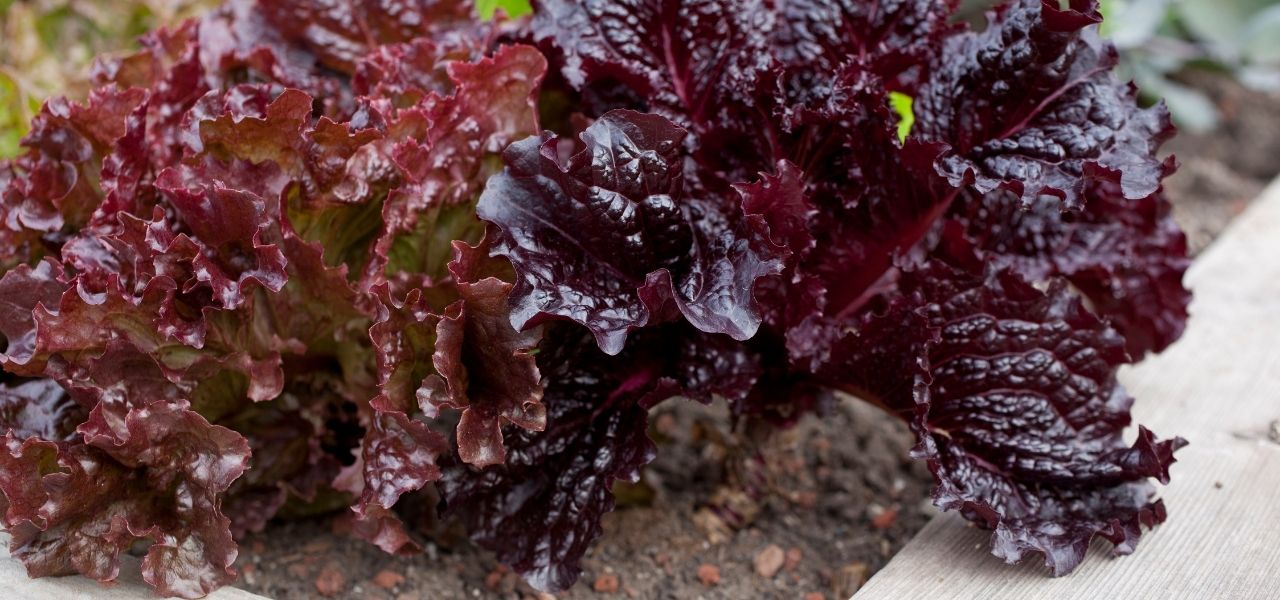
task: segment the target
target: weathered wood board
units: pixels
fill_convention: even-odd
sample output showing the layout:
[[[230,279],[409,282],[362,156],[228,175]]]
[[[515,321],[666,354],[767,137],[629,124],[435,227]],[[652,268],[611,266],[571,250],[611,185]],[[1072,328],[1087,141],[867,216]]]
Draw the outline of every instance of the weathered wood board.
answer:
[[[1184,337],[1168,351],[1122,373],[1120,378],[1137,399],[1134,418],[1161,436],[1181,435],[1190,441],[1171,470],[1172,484],[1161,490],[1170,514],[1168,521],[1144,537],[1133,555],[1111,559],[1107,542],[1096,542],[1084,564],[1072,575],[1053,579],[1036,559],[1011,567],[988,553],[988,533],[969,526],[951,513],[934,519],[858,593],[855,600],[946,599],[1018,600],[1063,599],[1180,599],[1247,600],[1280,599],[1280,430],[1280,359],[1280,179],[1193,265],[1187,279],[1196,296],[1191,308],[1192,317]]]

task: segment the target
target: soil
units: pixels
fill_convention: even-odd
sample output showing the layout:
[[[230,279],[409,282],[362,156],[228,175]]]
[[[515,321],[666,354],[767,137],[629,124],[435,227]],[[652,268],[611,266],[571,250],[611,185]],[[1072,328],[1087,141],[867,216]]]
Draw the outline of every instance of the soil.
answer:
[[[604,519],[605,534],[583,561],[584,573],[577,586],[556,598],[575,599],[618,597],[664,600],[846,599],[912,537],[935,512],[927,500],[931,480],[922,465],[906,458],[913,438],[900,421],[848,398],[828,418],[807,420],[770,440],[757,476],[768,482],[769,492],[754,500],[721,484],[734,474],[724,472],[727,457],[737,453],[724,412],[690,403],[670,403],[654,416],[654,431],[660,442],[659,458],[647,469],[643,485],[621,490],[622,507]],[[424,556],[391,557],[370,545],[342,535],[343,517],[306,521],[275,523],[244,541],[238,565],[244,571],[237,586],[280,600],[321,597],[399,600],[498,599],[545,600],[454,530],[425,541]],[[1182,135],[1165,146],[1183,165],[1165,184],[1177,219],[1186,228],[1193,253],[1203,250],[1280,170],[1280,97],[1247,90],[1221,74],[1193,73],[1185,81],[1210,92],[1224,114],[1221,128],[1207,135]],[[729,528],[706,506],[733,506],[735,514],[754,516],[741,528]]]
[[[1280,172],[1280,93],[1263,93],[1247,89],[1225,75],[1204,71],[1194,71],[1183,75],[1183,82],[1207,92],[1217,105],[1222,116],[1220,127],[1206,134],[1180,134],[1164,146],[1164,150],[1175,155],[1180,163],[1179,170],[1165,181],[1167,194],[1174,206],[1174,216],[1186,231],[1191,251],[1199,254]]]
[[[670,403],[654,414],[654,434],[660,441],[659,458],[647,469],[643,485],[621,492],[627,505],[604,518],[605,534],[583,561],[584,573],[578,585],[556,598],[577,599],[609,597],[682,600],[799,599],[812,592],[829,599],[848,597],[935,513],[927,498],[931,483],[924,466],[906,457],[913,439],[904,424],[859,401],[846,397],[828,418],[807,420],[768,441],[760,474],[770,482],[770,491],[757,502],[724,486],[726,456],[736,452],[723,410],[685,402]],[[249,567],[238,586],[280,600],[317,597],[317,582],[330,585],[336,570],[346,582],[338,597],[355,599],[438,600],[472,598],[543,599],[496,563],[491,555],[462,540],[425,540],[426,556],[392,557],[365,543],[333,534],[343,521],[327,520],[280,523],[243,541],[240,565]],[[733,506],[736,514],[758,513],[746,527],[733,531],[704,507],[711,499]],[[778,570],[771,578],[760,575],[756,569]]]

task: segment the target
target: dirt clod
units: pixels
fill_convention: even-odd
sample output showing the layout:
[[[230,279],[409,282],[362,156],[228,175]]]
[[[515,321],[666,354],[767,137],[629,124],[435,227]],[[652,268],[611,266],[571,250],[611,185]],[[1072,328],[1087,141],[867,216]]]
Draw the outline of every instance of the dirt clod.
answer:
[[[877,529],[883,530],[892,527],[896,521],[898,513],[898,508],[889,508],[882,510],[872,518],[871,525]]]
[[[315,581],[315,588],[322,596],[333,597],[345,591],[346,582],[343,573],[334,567],[325,567],[320,572]]]
[[[704,586],[711,587],[717,586],[720,582],[721,578],[720,570],[718,566],[710,564],[703,564],[698,567],[697,574],[699,580]]]
[[[800,565],[803,559],[803,551],[797,547],[793,547],[787,550],[783,569],[787,572],[794,572],[796,568]]]
[[[373,579],[373,583],[377,586],[384,589],[391,589],[397,587],[405,582],[405,577],[400,573],[387,569],[378,572]]]
[[[597,593],[608,594],[616,593],[620,587],[620,582],[617,574],[606,573],[598,576],[594,581],[593,588]]]
[[[781,547],[771,544],[758,553],[753,560],[753,565],[756,573],[761,576],[768,579],[773,578],[784,565],[786,558],[785,553]]]

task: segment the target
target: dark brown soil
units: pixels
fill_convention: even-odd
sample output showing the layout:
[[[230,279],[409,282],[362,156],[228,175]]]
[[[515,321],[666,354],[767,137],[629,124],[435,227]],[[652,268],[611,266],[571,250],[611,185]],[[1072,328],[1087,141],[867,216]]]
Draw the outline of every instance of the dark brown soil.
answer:
[[[1181,134],[1164,147],[1181,162],[1180,170],[1165,181],[1168,196],[1174,205],[1174,216],[1186,231],[1192,252],[1196,253],[1205,248],[1262,190],[1280,171],[1280,94],[1266,94],[1248,90],[1224,75],[1207,72],[1192,72],[1184,76],[1186,82],[1209,93],[1216,102],[1223,117],[1219,128],[1205,135]]]
[[[582,563],[586,571],[577,587],[556,597],[570,599],[608,597],[593,588],[610,588],[610,574],[618,579],[617,597],[664,599],[797,599],[816,591],[826,598],[847,597],[934,514],[926,499],[930,483],[923,465],[906,458],[912,439],[904,424],[861,402],[846,398],[829,418],[808,420],[767,442],[769,462],[761,469],[773,488],[759,503],[719,488],[726,454],[736,451],[729,440],[726,413],[691,403],[673,403],[654,417],[655,435],[661,440],[659,456],[644,478],[652,498],[644,488],[623,492],[634,504],[605,517],[605,535]],[[239,586],[280,600],[317,597],[316,579],[334,569],[345,579],[341,598],[394,599],[539,598],[513,574],[502,571],[489,554],[461,540],[448,548],[428,541],[426,556],[394,558],[365,543],[332,534],[333,521],[281,523],[243,542],[240,565],[252,565]],[[724,499],[741,513],[759,510],[749,526],[732,532],[709,511],[699,510],[710,498]],[[784,566],[770,579],[757,574],[752,561],[772,544],[784,555]],[[719,583],[711,587],[700,582],[699,567],[711,564],[719,574]],[[384,569],[405,577],[387,590],[373,581]],[[399,580],[392,575],[382,575],[383,584]]]
[[[653,420],[660,443],[659,459],[646,471],[646,486],[624,490],[625,506],[605,519],[605,534],[584,561],[585,572],[577,587],[557,597],[568,599],[620,597],[666,600],[762,599],[847,598],[925,523],[934,510],[928,503],[929,477],[921,465],[906,458],[912,437],[901,423],[870,407],[846,399],[829,418],[807,420],[769,442],[768,463],[760,469],[772,488],[759,503],[721,486],[726,456],[734,454],[726,414],[690,403],[671,404]],[[337,598],[404,600],[486,598],[546,600],[496,564],[492,556],[453,534],[427,542],[424,556],[391,558],[372,546],[340,534],[342,518],[302,522],[278,523],[242,543],[240,587],[282,600],[319,597],[321,589]],[[1224,76],[1204,73],[1187,75],[1188,81],[1211,92],[1225,116],[1221,129],[1209,135],[1181,136],[1166,147],[1182,161],[1181,170],[1167,181],[1167,191],[1196,253],[1205,247],[1280,171],[1280,98],[1246,90]],[[743,513],[758,512],[747,526],[732,531],[704,507],[713,500]],[[781,551],[784,566],[771,578],[758,574],[755,559],[775,558]]]

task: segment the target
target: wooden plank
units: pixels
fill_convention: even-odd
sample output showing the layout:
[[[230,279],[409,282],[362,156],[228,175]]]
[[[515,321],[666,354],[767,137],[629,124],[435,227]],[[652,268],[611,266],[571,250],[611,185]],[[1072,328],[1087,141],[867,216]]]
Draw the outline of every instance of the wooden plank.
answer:
[[[114,585],[106,586],[80,576],[30,579],[21,564],[9,556],[9,538],[7,534],[0,533],[0,598],[18,600],[155,600],[160,597],[140,579],[140,560],[131,556],[123,556],[119,579]],[[270,600],[236,588],[225,587],[208,596],[209,600]]]
[[[1192,267],[1187,280],[1196,295],[1191,308],[1192,316],[1183,339],[1169,350],[1121,373],[1121,379],[1137,399],[1133,416],[1161,436],[1183,435],[1192,444],[1178,453],[1171,485],[1161,490],[1170,514],[1168,521],[1143,537],[1134,555],[1112,559],[1106,542],[1096,542],[1086,560],[1073,575],[1053,579],[1035,558],[1013,567],[989,555],[988,535],[952,513],[935,518],[854,597],[859,600],[974,598],[1019,600],[1093,598],[1153,599],[1194,598],[1241,600],[1280,599],[1280,441],[1275,438],[1280,419],[1280,183],[1279,179]]]

